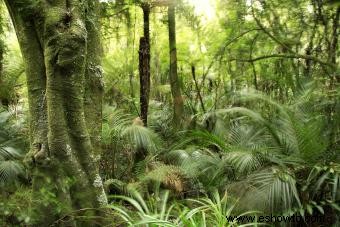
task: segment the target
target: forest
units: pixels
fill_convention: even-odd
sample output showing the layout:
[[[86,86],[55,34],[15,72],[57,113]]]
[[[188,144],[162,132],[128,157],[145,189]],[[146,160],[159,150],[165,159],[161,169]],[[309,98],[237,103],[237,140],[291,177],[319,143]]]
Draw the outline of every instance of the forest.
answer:
[[[336,0],[0,0],[0,226],[63,226],[67,227],[108,226],[176,227],[277,226],[300,227],[340,227],[340,63],[339,40],[340,2]]]

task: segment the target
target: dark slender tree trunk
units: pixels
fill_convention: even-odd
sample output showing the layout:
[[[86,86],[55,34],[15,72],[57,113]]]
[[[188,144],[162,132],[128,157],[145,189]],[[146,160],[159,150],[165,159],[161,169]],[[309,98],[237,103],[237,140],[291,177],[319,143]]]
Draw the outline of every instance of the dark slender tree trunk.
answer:
[[[143,3],[141,6],[143,11],[144,25],[144,37],[140,38],[139,57],[139,63],[140,85],[140,101],[141,117],[145,127],[147,127],[148,113],[149,98],[150,90],[150,34],[150,30],[149,26],[150,22],[149,15],[150,17],[150,5],[147,3]]]
[[[149,26],[150,22],[150,5],[147,3],[141,3],[141,7],[143,11],[144,29],[144,36],[140,38],[139,55],[139,65],[140,87],[140,109],[141,113],[140,118],[142,119],[144,127],[147,127],[148,119],[148,110],[150,90],[150,30]],[[144,148],[140,148],[136,151],[134,163],[137,163],[145,159],[147,152]]]
[[[177,72],[177,61],[176,38],[176,23],[175,10],[175,6],[174,4],[170,4],[168,8],[168,16],[169,36],[170,58],[170,75],[169,80],[170,78],[171,91],[173,100],[174,110],[174,115],[173,117],[175,125],[180,125],[180,121],[181,121],[184,109],[183,100],[181,93],[180,84]]]
[[[329,55],[330,62],[335,65],[337,65],[337,54],[338,48],[339,34],[338,36],[339,30],[340,12],[340,6],[338,6],[336,11],[333,16],[332,33],[330,48]],[[337,74],[337,72],[334,72],[333,78],[334,82],[340,83],[340,75]]]
[[[69,212],[86,208],[90,208],[78,215],[100,215],[90,209],[99,207],[107,203],[101,179],[98,172],[97,162],[100,154],[100,149],[101,115],[102,85],[101,80],[102,72],[100,64],[100,55],[98,26],[96,18],[98,1],[78,1],[74,0],[46,1],[37,3],[30,0],[13,0],[5,1],[15,27],[24,61],[27,79],[30,121],[30,139],[31,149],[26,156],[25,161],[33,173],[33,184],[32,213],[36,226],[61,225],[54,222],[61,217],[67,217],[69,221],[66,226],[93,226],[93,221],[86,220],[80,221],[68,216]]]

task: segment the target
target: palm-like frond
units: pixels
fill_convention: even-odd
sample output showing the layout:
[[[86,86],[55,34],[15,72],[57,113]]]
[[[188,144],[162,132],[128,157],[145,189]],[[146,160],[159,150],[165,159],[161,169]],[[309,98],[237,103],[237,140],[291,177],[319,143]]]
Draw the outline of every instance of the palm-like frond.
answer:
[[[0,144],[0,160],[17,159],[23,158],[22,157],[22,152],[12,147],[5,146],[1,146],[4,144]]]
[[[247,116],[254,122],[266,127],[267,131],[271,134],[273,138],[286,154],[300,154],[302,158],[314,157],[323,152],[327,148],[326,140],[323,135],[322,131],[324,128],[323,124],[324,120],[316,113],[303,112],[304,111],[301,106],[306,105],[309,95],[303,96],[303,101],[300,101],[291,106],[286,106],[275,101],[257,92],[255,93],[250,92],[240,96],[240,99],[244,101],[262,101],[266,104],[270,105],[275,108],[271,116],[266,116],[260,112],[242,107],[237,107],[218,111],[218,113],[223,115],[228,114],[235,114],[235,113]]]
[[[196,146],[203,147],[208,147],[212,148],[213,147],[218,150],[221,151],[226,149],[226,145],[224,139],[218,136],[207,131],[199,130],[193,130],[191,131],[185,132],[181,132],[180,136],[181,140],[175,143],[171,148],[171,150],[176,150],[180,149],[185,148],[193,144]]]
[[[155,153],[160,147],[161,142],[157,134],[150,129],[137,124],[133,124],[133,120],[131,116],[126,114],[125,113],[114,108],[106,107],[104,114],[104,119],[103,130],[102,134],[104,143],[109,144],[118,144],[123,146],[127,144],[134,146],[135,149],[145,149],[151,153]]]
[[[288,172],[284,169],[273,167],[274,168],[269,168],[253,174],[247,178],[248,190],[245,195],[241,198],[240,204],[244,203],[250,207],[255,205],[259,207],[259,209],[264,210],[269,213],[274,213],[291,210],[294,207],[301,207],[301,203],[299,197],[298,190],[297,190],[295,177],[292,173]]]
[[[228,162],[228,160],[224,159],[217,153],[210,151],[207,149],[203,150],[195,149],[193,147],[186,150],[176,150],[170,151],[167,157],[168,160],[172,160],[174,164],[179,165],[183,172],[190,178],[195,180],[199,180],[207,189],[215,187],[219,187],[223,186],[233,177],[233,173],[232,168]]]
[[[15,160],[6,160],[4,161],[0,161],[0,182],[1,184],[6,183],[8,183],[15,180],[18,176],[24,173],[24,168],[22,164],[19,161]]]
[[[221,115],[230,114],[239,114],[244,115],[248,117],[255,122],[267,128],[268,132],[272,135],[278,145],[280,145],[283,143],[282,142],[274,125],[268,120],[263,117],[262,114],[247,108],[241,107],[235,107],[233,108],[226,109],[220,110],[218,110],[218,114],[223,114]]]
[[[311,192],[312,199],[314,199],[319,193],[323,191],[324,188],[328,188],[331,200],[334,202],[338,201],[340,198],[340,165],[338,164],[333,163],[332,165],[328,166],[314,166],[310,172],[303,190],[306,191],[310,190]]]
[[[126,137],[130,143],[130,144],[134,145],[136,150],[139,149],[145,149],[151,153],[156,154],[159,148],[160,142],[160,141],[157,135],[150,129],[143,126],[137,125],[131,125],[127,127],[126,127],[122,133],[122,135]]]
[[[19,51],[14,51],[9,53],[11,55],[10,59],[12,59],[9,61],[5,61],[5,62],[3,70],[2,80],[0,92],[0,98],[5,99],[6,99],[10,102],[14,101],[16,98],[17,93],[16,89],[20,82],[19,79],[22,78],[25,72],[24,68],[24,64],[21,57],[19,53]]]
[[[167,140],[166,142],[171,142],[177,135],[177,131],[179,130],[175,128],[173,124],[173,120],[172,112],[170,107],[162,103],[158,103],[153,105],[150,104],[150,108],[151,108],[156,110],[151,110],[148,119],[148,124],[151,129],[163,138]]]
[[[12,130],[10,120],[11,115],[9,112],[0,110],[0,169],[0,184],[6,184],[12,182],[17,179],[18,176],[24,174],[24,168],[21,162],[23,155],[17,140],[14,138],[17,136],[15,131]]]
[[[254,101],[262,107],[258,110],[254,108],[237,107],[219,110],[214,113],[210,113],[202,118],[216,117],[221,122],[216,121],[209,130],[199,130],[185,131],[177,133],[178,140],[168,149],[154,155],[151,153],[145,161],[138,164],[142,167],[139,175],[142,182],[153,181],[165,185],[169,182],[178,188],[182,181],[182,177],[188,178],[195,191],[210,192],[217,188],[222,189],[229,188],[234,195],[241,198],[240,204],[244,205],[243,209],[260,210],[266,213],[277,213],[294,212],[298,209],[305,209],[306,201],[302,199],[301,191],[306,173],[324,155],[328,145],[324,125],[325,120],[310,103],[310,93],[303,96],[291,105],[279,103],[259,93],[241,96],[243,102]],[[337,199],[340,179],[333,168],[329,168],[327,171],[312,173],[306,184],[306,190],[313,195],[317,195],[326,188],[331,188],[333,200]],[[201,201],[202,209],[182,211],[181,221],[186,224],[211,225],[219,225],[219,222],[210,222],[222,217],[211,215],[213,209],[217,210],[221,208],[206,201]],[[141,126],[127,124],[122,131],[123,137],[136,148],[140,147],[146,149],[152,150],[155,146],[152,138],[157,137],[152,131]],[[158,219],[150,216],[145,223],[156,223]],[[212,205],[208,219],[207,207],[203,203]],[[165,160],[165,162],[156,161],[156,155],[158,160]],[[151,143],[151,148],[146,146]],[[239,204],[238,208],[243,208]]]
[[[258,169],[263,165],[266,160],[267,162],[270,155],[275,155],[278,150],[274,147],[267,146],[273,143],[271,139],[268,135],[264,133],[264,129],[260,127],[253,127],[249,125],[242,125],[236,124],[230,128],[228,139],[227,143],[228,143],[227,151],[225,152],[224,157],[236,170],[239,174],[243,176],[254,171]]]
[[[298,149],[300,156],[305,160],[311,164],[318,162],[325,154],[326,150],[328,146],[328,141],[323,133],[324,127],[324,122],[319,116],[304,119],[296,120],[294,125],[294,129],[296,133],[296,139],[298,143]]]
[[[130,125],[132,124],[132,118],[128,115],[124,113],[123,112],[107,106],[104,110],[104,119],[102,135],[103,140],[104,144],[116,143],[120,141],[122,138],[123,131]]]
[[[229,164],[235,168],[240,175],[243,176],[247,175],[260,168],[263,164],[264,157],[263,156],[260,152],[252,152],[246,151],[244,152],[240,151],[236,151],[234,152],[228,153],[225,157],[226,161],[227,159]]]

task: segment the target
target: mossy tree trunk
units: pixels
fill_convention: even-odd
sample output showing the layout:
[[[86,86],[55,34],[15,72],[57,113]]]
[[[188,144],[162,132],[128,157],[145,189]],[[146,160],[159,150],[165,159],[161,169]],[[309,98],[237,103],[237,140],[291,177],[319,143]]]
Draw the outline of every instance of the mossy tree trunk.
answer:
[[[173,117],[175,125],[179,125],[183,114],[184,108],[182,94],[181,96],[180,84],[177,72],[177,61],[176,38],[176,26],[175,7],[174,3],[171,3],[168,7],[168,18],[169,36],[170,58],[170,74],[169,76],[173,101],[174,111],[174,117]]]
[[[30,120],[30,137],[31,149],[24,160],[32,169],[33,182],[32,213],[37,226],[48,226],[60,217],[68,216],[69,212],[75,210],[89,210],[79,215],[97,215],[91,209],[96,209],[107,202],[101,179],[98,172],[97,162],[100,151],[100,136],[101,108],[102,90],[100,58],[98,26],[96,18],[98,3],[92,0],[60,0],[56,1],[6,0],[6,4],[12,18],[18,38],[25,65],[27,80]],[[81,224],[83,226],[92,225],[91,221],[84,221],[68,218],[70,221],[67,225]]]
[[[143,11],[144,29],[144,37],[141,37],[140,41],[139,54],[139,59],[140,93],[140,100],[141,116],[140,116],[143,121],[145,127],[147,126],[148,114],[148,110],[150,90],[150,7],[149,3],[141,3],[141,7]]]

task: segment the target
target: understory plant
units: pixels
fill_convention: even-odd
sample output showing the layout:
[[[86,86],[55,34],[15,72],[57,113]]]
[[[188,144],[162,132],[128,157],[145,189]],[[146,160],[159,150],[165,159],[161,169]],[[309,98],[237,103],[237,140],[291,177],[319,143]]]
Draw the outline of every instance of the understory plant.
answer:
[[[221,227],[232,226],[252,226],[261,225],[255,221],[244,223],[239,223],[237,218],[247,215],[253,215],[257,213],[253,212],[248,212],[240,214],[235,213],[235,201],[231,200],[225,193],[222,197],[216,190],[209,196],[199,199],[191,199],[179,201],[169,199],[169,191],[162,191],[155,194],[151,195],[145,199],[137,191],[131,191],[130,197],[124,196],[112,196],[114,202],[109,206],[115,211],[117,216],[122,220],[122,223],[132,226],[167,226],[171,227],[180,226],[200,227],[213,226]],[[231,221],[226,217],[236,217]]]
[[[110,126],[113,144],[127,148],[131,153],[142,147],[149,152],[144,161],[134,164],[135,176],[132,181],[124,182],[117,178],[107,183],[115,188],[112,193],[122,194],[119,199],[132,204],[128,210],[115,207],[127,223],[154,224],[162,222],[164,226],[194,221],[192,226],[211,225],[213,220],[218,220],[213,225],[225,226],[231,223],[224,223],[221,218],[200,211],[212,211],[211,207],[201,208],[209,201],[213,201],[215,197],[207,197],[217,191],[221,193],[228,192],[231,197],[238,200],[233,205],[232,211],[241,214],[253,210],[262,214],[283,215],[300,215],[304,217],[319,215],[329,218],[329,225],[337,223],[339,218],[340,182],[339,176],[338,153],[328,149],[338,146],[330,144],[330,131],[327,117],[323,113],[328,104],[311,85],[300,91],[293,100],[284,104],[258,92],[252,91],[237,93],[238,106],[215,110],[201,116],[201,122],[194,118],[197,122],[194,129],[179,131],[167,140],[163,137],[169,129],[166,122],[147,129],[133,123],[133,119],[123,120],[124,116],[112,112],[116,119],[117,126]],[[155,197],[154,185],[170,190],[170,197],[177,198],[174,206],[160,205],[165,211],[150,211],[143,198],[148,196]],[[128,193],[130,189],[137,190],[141,193],[137,197]],[[137,217],[128,211],[136,209],[141,213]],[[202,205],[197,207],[188,206],[188,201]],[[173,219],[170,214],[175,212],[181,219]],[[167,200],[169,194],[165,194],[162,198]],[[158,216],[163,212],[170,215]],[[157,119],[163,116],[156,113]]]

